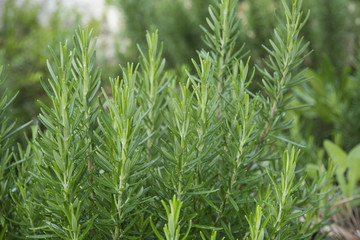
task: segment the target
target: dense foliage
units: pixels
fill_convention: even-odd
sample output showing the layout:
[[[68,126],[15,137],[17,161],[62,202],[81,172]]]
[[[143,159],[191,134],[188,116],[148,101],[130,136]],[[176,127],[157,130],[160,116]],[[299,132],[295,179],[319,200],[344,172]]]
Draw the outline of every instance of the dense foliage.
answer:
[[[101,71],[96,65],[96,43],[89,28],[77,30],[71,42],[60,43],[57,50],[49,49],[53,59],[46,61],[49,79],[40,81],[48,99],[40,101],[39,125],[33,124],[30,135],[25,135],[26,145],[15,143],[15,134],[24,131],[30,123],[19,126],[11,119],[9,107],[14,98],[4,87],[0,91],[0,239],[214,239],[324,239],[328,233],[323,228],[332,212],[330,207],[336,195],[335,179],[339,182],[340,193],[347,197],[355,196],[360,175],[355,170],[360,162],[359,140],[341,125],[351,120],[356,130],[360,124],[350,117],[357,114],[359,110],[350,111],[352,100],[358,98],[357,94],[346,94],[356,87],[356,79],[349,74],[339,74],[347,80],[340,83],[336,81],[338,75],[331,70],[342,68],[331,56],[323,63],[323,71],[307,70],[305,61],[312,51],[302,33],[310,13],[303,11],[302,0],[282,0],[273,4],[278,7],[277,23],[267,22],[275,26],[271,39],[262,42],[264,51],[255,51],[252,61],[251,42],[245,44],[236,0],[220,0],[210,5],[208,18],[202,28],[204,46],[191,61],[194,71],[188,70],[180,74],[166,69],[163,46],[156,30],[146,33],[146,44],[138,44],[139,64],[131,63],[120,67],[120,76],[109,78],[109,87],[101,88],[103,80]],[[331,134],[319,137],[311,131],[317,131],[316,122],[328,120],[334,126],[327,126]],[[270,1],[249,1],[249,11],[255,12],[261,2],[271,5]],[[325,149],[331,160],[326,162],[321,146],[324,136],[336,142],[325,141]],[[0,67],[0,82],[6,79],[6,71]],[[256,30],[256,14],[254,18],[248,26]],[[301,131],[309,119],[316,121]],[[359,64],[355,63],[353,67],[356,75]]]

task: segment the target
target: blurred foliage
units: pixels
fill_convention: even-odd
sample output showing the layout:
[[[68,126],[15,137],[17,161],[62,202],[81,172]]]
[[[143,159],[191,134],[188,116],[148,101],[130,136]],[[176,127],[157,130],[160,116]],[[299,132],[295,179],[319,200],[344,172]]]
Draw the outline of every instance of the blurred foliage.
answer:
[[[356,55],[355,48],[356,38],[358,41],[359,35],[359,23],[356,23],[356,19],[359,15],[359,1],[343,0],[320,0],[318,1],[307,1],[305,8],[311,9],[312,17],[308,26],[308,34],[307,38],[312,44],[314,51],[312,58],[312,66],[317,68],[321,67],[323,57],[329,58],[331,65],[334,66],[336,74],[341,75],[344,67],[350,64]]]
[[[173,68],[187,62],[191,58],[196,58],[196,49],[201,49],[202,43],[201,38],[202,32],[199,25],[206,25],[205,19],[208,12],[207,7],[211,0],[195,0],[191,1],[177,0],[159,0],[155,1],[141,0],[134,1],[132,0],[113,0],[111,2],[117,5],[124,13],[126,25],[126,35],[131,41],[130,45],[122,56],[122,63],[129,61],[137,61],[138,56],[137,43],[143,49],[146,45],[145,34],[147,30],[152,31],[158,29],[159,33],[160,41],[166,42],[164,49],[164,56],[167,61],[167,67]]]
[[[58,11],[50,17],[49,27],[42,26],[38,20],[39,6],[26,0],[21,7],[14,0],[10,0],[5,2],[1,10],[0,39],[0,64],[9,66],[9,74],[7,83],[9,86],[10,90],[19,90],[21,95],[16,99],[14,107],[17,111],[17,117],[23,117],[28,119],[36,115],[39,110],[35,101],[41,97],[43,93],[39,86],[40,78],[47,78],[47,69],[45,64],[46,60],[49,56],[46,45],[56,46],[60,40],[69,35],[72,31],[61,25]]]
[[[311,81],[307,84],[296,90],[295,93],[300,101],[312,106],[300,112],[303,128],[306,135],[313,135],[316,146],[321,146],[324,139],[331,139],[341,146],[347,151],[356,145],[359,141],[360,124],[358,120],[360,117],[359,101],[360,81],[357,69],[352,74],[349,68],[344,69],[340,77],[335,74],[335,68],[326,57],[322,63],[322,68],[317,71],[312,70],[308,70],[307,74]],[[357,67],[360,68],[359,63]]]
[[[267,44],[268,40],[271,36],[274,28],[276,24],[276,20],[274,14],[274,10],[278,5],[280,1],[268,0],[245,0],[240,3],[239,8],[239,15],[242,19],[244,31],[243,32],[243,41],[247,43],[247,48],[251,50],[252,56],[257,64],[262,64],[262,59],[268,55],[261,46],[263,44]]]
[[[35,3],[29,0],[20,2],[15,0],[7,0],[2,3],[2,8],[0,8],[0,65],[8,66],[9,75],[6,84],[11,92],[21,91],[19,95],[15,100],[13,106],[16,118],[25,120],[34,119],[39,110],[38,99],[43,99],[44,93],[40,86],[40,78],[46,79],[49,77],[45,61],[51,58],[47,46],[57,49],[59,42],[65,40],[72,44],[72,33],[80,21],[80,17],[75,11],[65,12],[59,3],[58,4],[55,11],[49,15],[46,22],[40,22],[40,14],[44,14],[40,9],[40,3]],[[95,31],[99,28],[98,23],[94,20],[89,23],[90,26],[94,27]],[[73,23],[68,19],[73,19]]]
[[[324,57],[329,58],[331,65],[334,66],[336,74],[341,75],[344,67],[350,65],[352,67],[357,54],[355,50],[358,44],[360,29],[360,14],[359,1],[349,0],[320,0],[318,1],[304,1],[303,9],[306,11],[310,10],[311,15],[304,29],[304,36],[305,40],[310,41],[310,49],[315,50],[306,61],[307,65],[313,69],[317,69],[321,68]],[[282,13],[278,12],[280,0],[242,0],[239,5],[239,16],[243,19],[244,35],[244,40],[251,52],[255,52],[259,59],[255,60],[257,64],[261,64],[261,59],[266,55],[264,50],[260,45],[266,43],[272,33],[272,29],[279,23],[273,14],[275,10],[280,15]]]
[[[327,140],[324,142],[324,146],[331,159],[332,159],[337,166],[336,171],[336,176],[340,187],[345,196],[348,197],[356,196],[360,190],[356,186],[360,178],[360,172],[358,171],[360,167],[360,144],[356,145],[348,154],[346,153],[334,143]],[[347,174],[344,173],[347,172]]]
[[[307,27],[307,38],[311,41],[311,46],[314,50],[307,63],[309,67],[306,74],[311,80],[294,91],[295,94],[300,102],[310,105],[310,107],[298,111],[299,133],[307,140],[311,139],[312,144],[311,147],[313,156],[322,153],[318,152],[323,146],[324,139],[330,139],[346,151],[349,151],[359,143],[360,123],[358,120],[360,118],[359,97],[360,71],[359,52],[358,52],[360,32],[360,3],[356,1],[330,0],[332,1],[307,1],[308,6],[312,12],[312,16]],[[317,159],[311,156],[310,159]]]

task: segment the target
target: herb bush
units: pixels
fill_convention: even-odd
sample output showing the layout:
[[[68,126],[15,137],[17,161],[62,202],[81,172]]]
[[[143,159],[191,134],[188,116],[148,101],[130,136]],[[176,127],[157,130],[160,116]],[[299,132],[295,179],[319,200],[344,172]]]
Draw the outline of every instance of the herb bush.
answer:
[[[206,48],[199,51],[197,59],[191,61],[197,73],[187,73],[187,79],[181,81],[164,70],[165,64],[157,32],[147,33],[147,49],[139,47],[140,53],[139,64],[128,64],[121,68],[121,76],[110,79],[110,93],[101,88],[101,70],[95,67],[95,42],[89,29],[77,31],[73,39],[73,50],[67,43],[59,45],[58,55],[51,49],[54,58],[47,62],[50,78],[41,82],[49,101],[40,101],[41,111],[38,117],[43,127],[32,126],[32,136],[27,139],[27,146],[15,145],[12,140],[13,133],[24,129],[27,124],[17,128],[10,121],[7,106],[11,103],[5,90],[0,100],[1,214],[1,239],[204,239],[322,239],[327,234],[321,231],[329,213],[328,206],[334,193],[332,185],[335,167],[331,164],[315,178],[307,178],[302,169],[295,168],[302,155],[296,140],[286,138],[293,125],[287,114],[293,109],[291,89],[308,80],[302,67],[308,45],[303,39],[300,32],[309,16],[302,13],[302,0],[282,1],[283,16],[274,32],[274,38],[264,47],[269,55],[262,67],[251,67],[248,55],[238,43],[240,23],[236,15],[236,0],[220,0],[209,7],[208,26],[203,28]],[[253,81],[259,85],[260,91],[254,91],[249,88]],[[262,79],[255,79],[255,71],[261,75]]]

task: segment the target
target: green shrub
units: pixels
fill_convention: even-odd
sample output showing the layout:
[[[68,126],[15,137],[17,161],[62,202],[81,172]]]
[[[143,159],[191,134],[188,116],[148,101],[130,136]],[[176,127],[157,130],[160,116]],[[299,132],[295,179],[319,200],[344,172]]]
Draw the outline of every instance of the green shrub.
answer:
[[[0,184],[7,206],[2,207],[1,232],[4,239],[28,238],[43,239],[207,239],[304,239],[321,238],[326,234],[318,233],[328,217],[327,207],[334,192],[332,185],[333,167],[329,166],[314,179],[306,178],[304,171],[295,168],[301,156],[295,139],[286,138],[291,122],[286,114],[292,110],[291,89],[307,80],[302,67],[307,46],[300,34],[308,16],[303,16],[301,0],[281,1],[284,19],[274,31],[274,37],[265,48],[269,56],[262,67],[252,68],[243,47],[239,47],[240,27],[235,0],[221,0],[210,6],[204,40],[207,48],[200,51],[197,60],[192,60],[196,74],[187,73],[187,79],[180,81],[164,71],[164,61],[157,33],[147,33],[147,51],[140,47],[140,65],[130,64],[121,68],[121,77],[110,78],[110,93],[103,89],[100,94],[101,71],[94,66],[96,56],[92,33],[89,29],[77,31],[73,39],[74,48],[70,49],[68,43],[60,44],[58,54],[51,49],[53,60],[46,63],[51,77],[42,83],[50,104],[40,103],[42,109],[38,117],[43,130],[33,127],[33,135],[25,149],[12,150],[1,142],[2,180]],[[261,91],[252,91],[249,86],[253,81],[259,84]],[[254,78],[256,70],[263,79]],[[17,166],[17,171],[8,171],[13,166]],[[12,181],[10,188],[5,180]]]

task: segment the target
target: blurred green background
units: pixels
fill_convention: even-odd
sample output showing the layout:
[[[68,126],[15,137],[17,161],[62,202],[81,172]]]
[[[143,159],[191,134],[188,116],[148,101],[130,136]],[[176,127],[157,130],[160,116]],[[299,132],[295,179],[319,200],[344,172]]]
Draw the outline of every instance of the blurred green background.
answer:
[[[20,91],[13,107],[14,115],[22,122],[36,120],[36,116],[39,111],[37,101],[45,95],[40,84],[40,78],[48,78],[46,59],[51,58],[48,48],[50,46],[56,50],[59,42],[67,40],[71,43],[71,36],[78,25],[90,25],[99,37],[99,43],[97,49],[98,63],[103,70],[103,82],[107,82],[108,77],[119,74],[118,64],[124,64],[129,61],[137,62],[138,55],[137,44],[144,48],[146,43],[145,36],[146,30],[153,31],[158,28],[160,38],[164,43],[164,55],[167,61],[167,70],[179,71],[185,67],[190,68],[191,58],[196,58],[196,51],[207,47],[201,42],[202,31],[199,25],[205,25],[210,0],[112,0],[104,1],[104,11],[98,18],[91,18],[88,13],[79,11],[82,7],[92,5],[89,1],[80,1],[78,7],[66,8],[60,4],[66,1],[54,1],[55,7],[50,11],[44,10],[44,4],[52,1],[32,1],[0,0],[0,65],[6,66],[8,70],[7,88],[13,93]],[[305,0],[303,6],[305,11],[310,10],[311,14],[303,31],[304,41],[310,41],[310,47],[313,51],[307,59],[305,63],[308,68],[307,75],[312,80],[291,92],[296,98],[294,104],[305,104],[310,106],[293,112],[291,117],[295,119],[295,127],[288,133],[301,144],[313,146],[304,152],[311,159],[319,159],[317,149],[322,147],[323,139],[330,139],[347,151],[359,143],[360,129],[360,72],[359,53],[360,21],[360,2],[353,0],[319,0],[315,1]],[[261,44],[268,44],[277,22],[274,13],[279,6],[281,0],[241,0],[238,5],[238,17],[242,19],[241,40],[249,51],[254,65],[263,66],[262,58],[267,58]]]

